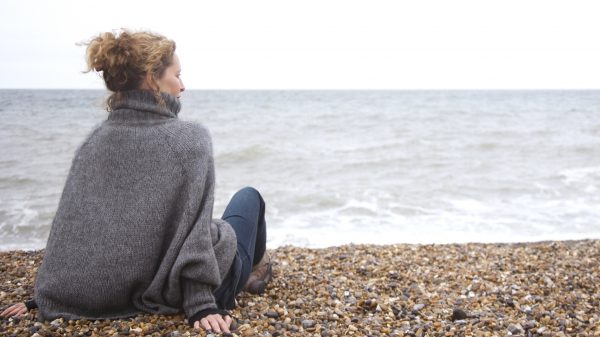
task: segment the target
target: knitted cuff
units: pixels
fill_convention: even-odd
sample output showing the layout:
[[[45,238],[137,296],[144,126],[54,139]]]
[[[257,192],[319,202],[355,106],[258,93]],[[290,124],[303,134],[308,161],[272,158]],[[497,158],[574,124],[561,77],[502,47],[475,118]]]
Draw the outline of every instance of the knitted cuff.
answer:
[[[37,302],[36,304],[35,300],[31,299],[32,300],[25,301],[25,305],[28,311],[33,309],[37,308]]]
[[[231,316],[231,314],[226,310],[215,308],[208,308],[198,312],[187,319],[189,323],[192,327],[196,321],[200,321],[203,318],[209,315],[215,314],[219,314],[223,316]]]
[[[198,282],[194,282],[189,280],[183,283],[183,309],[186,316],[190,317],[196,313],[205,309],[217,307],[211,288],[209,285]]]

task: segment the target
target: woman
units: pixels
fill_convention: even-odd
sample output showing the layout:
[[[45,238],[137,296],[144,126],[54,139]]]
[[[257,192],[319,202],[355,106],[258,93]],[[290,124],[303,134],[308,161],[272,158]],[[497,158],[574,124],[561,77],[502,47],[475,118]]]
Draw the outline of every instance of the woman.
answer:
[[[152,33],[123,31],[117,34],[103,33],[86,44],[88,69],[101,73],[107,87],[112,93],[107,102],[108,118],[92,132],[76,152],[49,236],[43,262],[36,277],[34,300],[14,305],[2,312],[2,316],[23,314],[27,309],[38,306],[40,319],[49,320],[57,317],[98,319],[127,317],[141,313],[170,314],[184,312],[193,327],[229,333],[231,318],[226,310],[235,306],[234,296],[244,288],[249,292],[261,293],[271,277],[271,264],[265,253],[266,232],[264,216],[265,205],[259,193],[251,188],[245,188],[234,195],[221,220],[212,220],[214,188],[214,170],[211,139],[203,125],[177,119],[180,108],[179,99],[185,88],[180,78],[181,68],[173,41]]]

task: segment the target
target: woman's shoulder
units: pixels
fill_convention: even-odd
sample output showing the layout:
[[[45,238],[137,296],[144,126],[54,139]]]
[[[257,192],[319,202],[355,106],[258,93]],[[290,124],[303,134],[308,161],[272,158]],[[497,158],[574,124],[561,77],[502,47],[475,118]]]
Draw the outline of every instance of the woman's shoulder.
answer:
[[[161,128],[165,135],[173,145],[177,147],[178,149],[187,153],[212,153],[212,140],[209,130],[202,124],[197,122],[181,120],[177,119],[171,123],[167,123],[161,126]]]
[[[210,138],[210,133],[208,129],[202,124],[198,122],[176,119],[171,122],[173,123],[168,123],[164,124],[164,129],[169,129],[182,135],[190,137],[206,137]]]

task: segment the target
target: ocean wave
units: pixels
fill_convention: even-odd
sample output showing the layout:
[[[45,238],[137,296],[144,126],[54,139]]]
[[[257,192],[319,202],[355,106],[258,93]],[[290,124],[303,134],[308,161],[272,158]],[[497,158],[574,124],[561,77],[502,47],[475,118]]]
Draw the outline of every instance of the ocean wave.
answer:
[[[33,221],[39,216],[39,212],[32,208],[31,208],[29,204],[25,202],[17,202],[15,203],[9,203],[7,209],[0,211],[0,219],[3,219],[0,223],[0,237],[8,234],[15,235],[15,234],[22,235],[32,234],[39,226]]]
[[[273,147],[269,145],[257,144],[253,144],[229,150],[222,150],[216,154],[215,160],[220,162],[227,163],[232,163],[230,162],[238,163],[242,162],[251,161],[271,156],[277,152]]]
[[[580,191],[589,195],[596,195],[598,190],[600,189],[600,166],[596,167],[589,167],[569,169],[559,172],[559,176],[565,186],[572,191]]]

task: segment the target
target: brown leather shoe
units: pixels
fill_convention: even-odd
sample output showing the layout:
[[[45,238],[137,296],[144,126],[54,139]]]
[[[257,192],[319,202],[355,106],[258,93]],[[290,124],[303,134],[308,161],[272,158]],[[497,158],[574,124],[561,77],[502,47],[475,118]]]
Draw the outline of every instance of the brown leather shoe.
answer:
[[[264,293],[267,285],[272,278],[272,262],[269,254],[265,252],[264,256],[258,264],[254,266],[252,271],[245,285],[244,290],[245,291],[252,294],[260,294]]]

